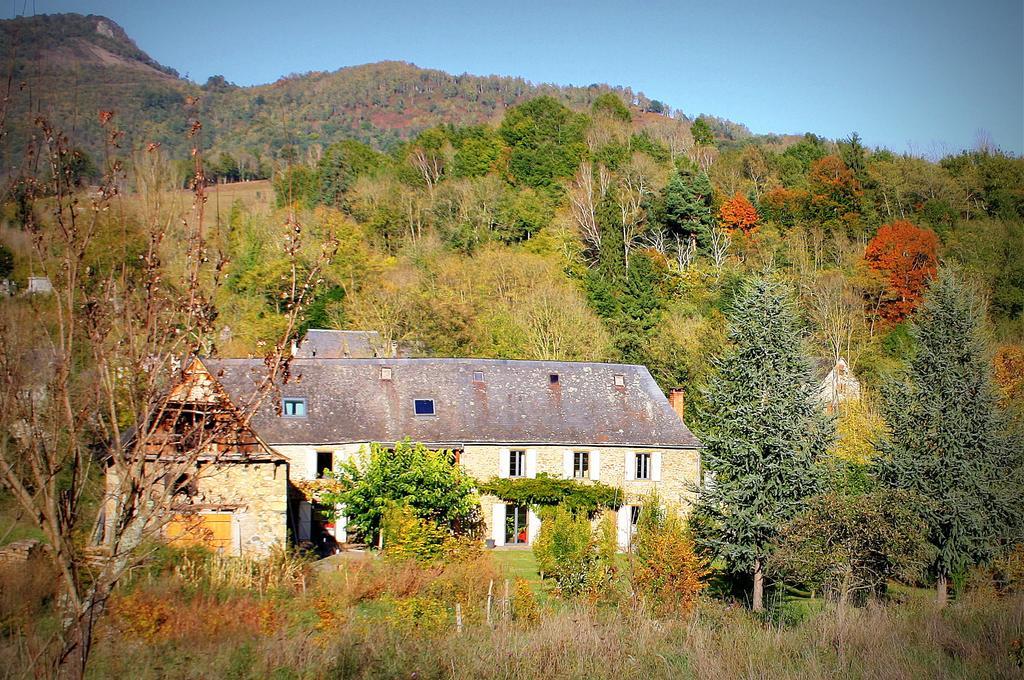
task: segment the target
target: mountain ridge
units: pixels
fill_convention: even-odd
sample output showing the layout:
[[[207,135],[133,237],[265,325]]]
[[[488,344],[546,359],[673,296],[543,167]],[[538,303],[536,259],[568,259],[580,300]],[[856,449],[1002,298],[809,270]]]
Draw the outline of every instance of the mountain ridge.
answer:
[[[40,112],[73,135],[73,142],[94,155],[105,153],[106,135],[97,118],[100,110],[115,110],[128,147],[156,142],[178,158],[192,146],[186,135],[193,114],[203,123],[204,146],[258,159],[319,154],[326,145],[351,137],[386,150],[423,130],[440,124],[475,125],[496,122],[507,108],[539,95],[550,95],[576,109],[587,108],[601,93],[614,92],[641,114],[661,118],[669,107],[627,87],[593,83],[586,86],[535,83],[518,76],[453,74],[404,61],[392,60],[282,76],[273,82],[242,87],[215,75],[201,86],[148,56],[115,21],[100,15],[58,14],[0,20],[0,54],[9,54],[15,90],[8,103],[7,143],[0,153],[5,170],[15,164],[34,133],[29,122]],[[745,127],[711,117],[721,138],[742,139],[751,135]],[[198,101],[198,110],[188,110],[190,101]]]

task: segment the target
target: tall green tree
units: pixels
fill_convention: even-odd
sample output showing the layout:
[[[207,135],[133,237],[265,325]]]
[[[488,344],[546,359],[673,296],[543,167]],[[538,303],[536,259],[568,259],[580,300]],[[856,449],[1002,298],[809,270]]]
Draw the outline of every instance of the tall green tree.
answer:
[[[510,149],[509,170],[516,183],[537,188],[557,188],[557,179],[569,177],[575,173],[586,150],[584,134],[588,120],[586,116],[574,112],[550,96],[542,96],[510,109],[503,118],[498,132]]]
[[[715,221],[713,206],[713,188],[706,174],[687,168],[672,174],[661,196],[663,208],[659,211],[669,234],[678,235],[687,239],[692,235],[697,238],[698,243],[705,244]]]
[[[474,482],[454,460],[452,452],[431,450],[422,444],[405,440],[396,443],[393,448],[371,443],[369,452],[360,458],[342,462],[336,475],[342,490],[324,494],[322,501],[330,505],[344,504],[348,524],[367,538],[379,536],[383,517],[389,506],[398,505],[410,508],[418,518],[452,529],[471,530],[479,520],[479,502],[474,492]]]
[[[884,389],[884,415],[893,434],[880,443],[879,473],[889,487],[916,492],[934,502],[924,511],[930,541],[938,551],[933,566],[939,603],[946,603],[949,577],[963,574],[972,564],[992,558],[1007,543],[1020,539],[1024,482],[1020,441],[1010,434],[1008,419],[1000,407],[990,360],[990,345],[984,329],[982,305],[950,270],[942,270],[933,283],[911,326],[917,349],[904,375]]]
[[[703,116],[699,116],[693,123],[691,127],[691,133],[696,144],[704,146],[710,146],[714,144],[714,136],[710,126]]]
[[[763,609],[764,570],[774,540],[786,523],[804,507],[805,499],[815,494],[822,484],[816,463],[831,443],[834,427],[815,399],[810,365],[803,351],[803,339],[791,287],[772,277],[756,277],[744,282],[729,313],[731,349],[718,362],[718,370],[705,392],[706,404],[701,435],[705,445],[701,459],[707,475],[702,486],[699,515],[710,520],[711,531],[705,531],[700,542],[726,559],[732,572],[753,575],[753,609]]]
[[[327,148],[319,164],[319,203],[337,207],[344,206],[344,196],[359,176],[372,174],[386,164],[386,158],[366,145],[353,140],[344,140]]]

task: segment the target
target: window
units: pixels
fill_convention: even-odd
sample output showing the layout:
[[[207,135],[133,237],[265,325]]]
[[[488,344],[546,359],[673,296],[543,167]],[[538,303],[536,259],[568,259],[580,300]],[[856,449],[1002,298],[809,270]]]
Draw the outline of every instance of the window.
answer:
[[[630,507],[630,520],[631,528],[635,531],[636,527],[638,523],[641,512],[641,506],[634,505]]]
[[[551,385],[555,385],[559,384],[560,376],[556,373],[550,373],[549,376],[549,382]]]
[[[614,374],[614,385],[617,387],[624,387],[625,385],[624,374]]]
[[[476,382],[483,382],[484,378],[484,375],[482,371],[474,371],[473,376],[473,381]]]
[[[509,454],[509,477],[525,477],[525,451],[521,450],[512,450]]]
[[[527,544],[529,539],[528,524],[528,508],[525,506],[520,506],[506,505],[506,523],[505,532],[506,544]]]
[[[434,399],[414,399],[414,413],[418,416],[426,416],[435,415]]]
[[[573,455],[573,478],[587,478],[589,474],[589,452],[585,451],[576,451]]]
[[[647,480],[651,479],[651,453],[639,453],[635,455],[635,479],[640,480]]]
[[[283,398],[282,411],[284,417],[297,418],[302,418],[307,416],[307,404],[305,398]]]
[[[198,494],[197,480],[193,475],[183,474],[178,476],[174,483],[172,491],[174,495],[183,497],[190,499]],[[165,483],[168,481],[165,477]]]
[[[380,372],[380,380],[392,380],[392,369],[389,367],[381,367]]]
[[[329,452],[317,452],[315,476],[318,479],[322,479],[326,477],[325,473],[333,470],[333,452],[327,451]]]

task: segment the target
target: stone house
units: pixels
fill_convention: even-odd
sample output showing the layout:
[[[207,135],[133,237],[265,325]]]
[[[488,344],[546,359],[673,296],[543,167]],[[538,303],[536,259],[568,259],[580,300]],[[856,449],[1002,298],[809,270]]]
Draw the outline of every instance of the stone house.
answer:
[[[160,478],[150,491],[151,496],[167,497],[172,514],[160,528],[167,539],[200,542],[231,555],[265,555],[276,545],[283,545],[287,542],[288,476],[289,461],[266,444],[243,420],[240,413],[200,360],[194,360],[185,373],[185,377],[171,392],[140,447],[144,475]],[[97,539],[100,544],[107,544],[114,538],[112,505],[121,501],[119,490],[122,478],[129,477],[111,460],[106,471],[107,506]],[[128,449],[134,449],[137,429],[126,436]]]
[[[642,497],[655,489],[664,500],[683,509],[691,504],[700,473],[700,444],[682,421],[682,393],[674,392],[668,400],[643,365],[478,359],[408,358],[330,359],[293,357],[289,380],[251,417],[251,429],[268,451],[285,461],[288,484],[287,518],[280,511],[280,489],[274,486],[274,501],[262,507],[263,525],[278,524],[265,537],[242,539],[243,548],[280,539],[286,527],[292,541],[310,541],[326,550],[348,539],[343,515],[336,523],[322,518],[309,490],[342,461],[364,453],[372,443],[391,445],[406,438],[440,449],[450,449],[467,472],[476,479],[534,477],[541,473],[603,483],[622,489],[625,501],[618,514],[620,544],[628,545]],[[493,497],[482,496],[481,507],[488,537],[498,546],[528,544],[536,537],[540,521],[530,508],[508,505]],[[229,400],[245,401],[263,372],[261,359],[205,359],[195,368],[211,376]],[[211,475],[205,488],[208,495],[220,488],[223,498],[244,498],[253,491],[248,475],[232,472],[230,462],[223,476]],[[254,498],[244,511],[255,512]]]
[[[826,361],[818,362],[815,366],[816,375],[819,382],[817,393],[818,401],[830,412],[835,412],[842,402],[859,400],[861,391],[859,381],[856,377],[844,358],[840,357],[836,362]]]

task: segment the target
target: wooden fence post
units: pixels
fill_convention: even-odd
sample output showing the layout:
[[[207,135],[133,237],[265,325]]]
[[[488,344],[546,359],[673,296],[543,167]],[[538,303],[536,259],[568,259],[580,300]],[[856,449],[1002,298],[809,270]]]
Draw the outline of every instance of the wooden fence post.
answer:
[[[492,578],[489,583],[487,598],[486,611],[486,621],[488,626],[490,627],[492,623],[491,615],[491,611],[493,595],[493,589],[494,581]]]

